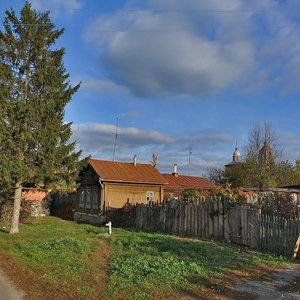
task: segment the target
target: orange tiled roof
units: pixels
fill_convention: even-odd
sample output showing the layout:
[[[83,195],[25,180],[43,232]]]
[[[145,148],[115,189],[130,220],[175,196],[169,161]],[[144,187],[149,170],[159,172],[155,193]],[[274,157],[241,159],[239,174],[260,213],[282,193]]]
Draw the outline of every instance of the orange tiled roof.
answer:
[[[166,180],[169,183],[163,188],[167,190],[170,189],[182,190],[191,189],[197,188],[195,189],[203,189],[210,190],[214,188],[215,187],[213,183],[212,183],[208,180],[201,177],[192,176],[178,175],[177,177],[172,174],[163,174],[163,176]]]
[[[153,167],[149,164],[142,164],[138,163],[136,166],[132,163],[121,162],[117,162],[101,160],[91,159],[89,163],[103,181],[129,182],[134,183],[145,183],[164,184],[166,181],[162,175]]]
[[[31,190],[32,189],[25,191],[22,196],[25,201],[42,201],[47,196],[47,192],[45,191],[37,190],[33,189]]]

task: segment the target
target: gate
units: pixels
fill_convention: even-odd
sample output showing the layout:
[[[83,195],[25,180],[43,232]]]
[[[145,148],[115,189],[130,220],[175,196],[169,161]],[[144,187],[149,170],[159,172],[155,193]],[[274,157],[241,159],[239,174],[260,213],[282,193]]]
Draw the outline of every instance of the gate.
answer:
[[[229,240],[234,243],[251,247],[252,248],[258,248],[259,234],[260,231],[259,226],[259,220],[260,210],[256,208],[251,208],[239,206],[233,207],[228,209]]]

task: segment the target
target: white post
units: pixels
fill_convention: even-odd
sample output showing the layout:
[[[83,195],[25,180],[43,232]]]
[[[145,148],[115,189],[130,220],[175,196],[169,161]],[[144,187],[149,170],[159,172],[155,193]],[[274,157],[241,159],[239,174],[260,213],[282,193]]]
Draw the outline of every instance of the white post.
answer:
[[[111,237],[112,233],[112,224],[110,220],[105,226],[108,226],[108,233]]]

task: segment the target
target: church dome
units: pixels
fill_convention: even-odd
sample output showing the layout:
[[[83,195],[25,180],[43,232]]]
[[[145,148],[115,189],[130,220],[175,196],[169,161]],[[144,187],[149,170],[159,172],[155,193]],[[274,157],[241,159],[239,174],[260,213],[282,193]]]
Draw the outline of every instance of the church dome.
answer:
[[[237,147],[236,145],[235,150],[233,154],[233,157],[240,157],[241,155],[239,150],[238,149],[238,145]]]
[[[229,163],[224,166],[226,167],[230,167],[237,166],[243,164],[241,160],[241,154],[239,150],[237,145],[236,144],[235,151],[233,153],[232,157],[232,161]]]

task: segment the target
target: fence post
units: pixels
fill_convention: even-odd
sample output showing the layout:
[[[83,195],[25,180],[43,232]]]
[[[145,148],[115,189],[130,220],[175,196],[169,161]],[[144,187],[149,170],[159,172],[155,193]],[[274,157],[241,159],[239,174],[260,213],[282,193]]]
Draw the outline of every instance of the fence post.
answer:
[[[230,240],[229,233],[230,235],[229,218],[228,212],[229,208],[229,201],[227,199],[223,198],[222,197],[223,203],[223,234],[225,242]]]

